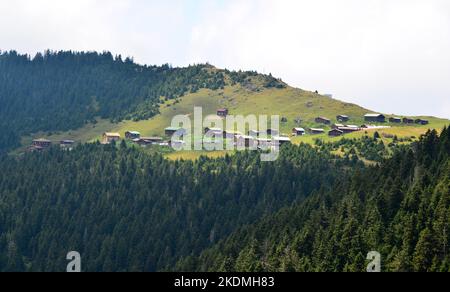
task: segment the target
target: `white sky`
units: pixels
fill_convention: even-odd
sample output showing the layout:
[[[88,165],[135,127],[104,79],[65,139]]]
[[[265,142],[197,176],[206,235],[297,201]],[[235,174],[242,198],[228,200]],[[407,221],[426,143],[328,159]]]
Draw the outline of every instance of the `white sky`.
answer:
[[[333,94],[336,98],[356,103],[381,112],[414,115],[424,114],[450,118],[450,0],[210,0],[0,0],[0,50],[14,49],[30,54],[47,49],[98,50],[108,50],[124,56],[133,56],[138,63],[155,64],[170,63],[176,66],[183,66],[192,63],[208,62],[222,68],[252,70],[273,74],[296,87]]]

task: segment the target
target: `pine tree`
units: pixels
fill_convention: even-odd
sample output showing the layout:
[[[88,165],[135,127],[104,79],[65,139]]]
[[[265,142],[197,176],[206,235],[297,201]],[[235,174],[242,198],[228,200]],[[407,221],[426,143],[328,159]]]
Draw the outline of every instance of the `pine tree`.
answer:
[[[414,271],[419,272],[425,272],[430,271],[433,263],[433,258],[434,244],[432,241],[432,232],[427,228],[422,231],[420,235],[419,240],[416,246],[413,259],[413,265]]]

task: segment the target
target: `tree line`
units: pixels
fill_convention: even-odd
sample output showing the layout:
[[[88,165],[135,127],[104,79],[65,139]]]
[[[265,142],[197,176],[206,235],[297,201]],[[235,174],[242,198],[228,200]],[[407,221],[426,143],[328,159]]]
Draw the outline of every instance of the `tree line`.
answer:
[[[0,157],[0,267],[0,271],[64,271],[66,264],[65,255],[70,251],[81,252],[84,271],[156,271],[175,267],[176,262],[191,255],[198,256],[206,249],[226,238],[240,227],[256,222],[263,217],[276,212],[285,207],[302,201],[313,193],[331,188],[335,181],[346,180],[352,170],[365,167],[360,163],[345,160],[326,152],[320,152],[308,145],[288,146],[283,150],[279,159],[273,163],[261,163],[259,153],[243,152],[217,159],[201,158],[197,161],[168,161],[158,154],[148,154],[137,148],[120,145],[82,145],[70,152],[61,151],[56,147],[42,153],[28,153],[20,157]]]
[[[407,272],[450,272],[449,240],[450,236],[450,129],[446,128],[439,137],[437,131],[431,131],[410,147],[404,147],[377,166],[355,171],[352,176],[337,181],[331,189],[321,189],[317,192],[295,206],[285,208],[274,215],[270,215],[255,224],[242,227],[230,236],[198,256],[187,257],[177,264],[176,271],[243,271],[247,272],[276,271],[297,271],[362,272],[366,270],[368,252],[377,251],[382,255],[382,271]]]
[[[33,57],[11,51],[9,52],[0,52],[0,153],[18,146],[22,135],[43,131],[66,131],[76,129],[99,118],[109,119],[114,122],[125,120],[138,120],[147,119],[159,113],[159,104],[167,99],[175,99],[203,88],[214,90],[222,89],[229,83],[226,76],[233,75],[233,83],[245,82],[248,75],[255,74],[245,72],[235,73],[225,70],[218,70],[209,65],[196,65],[183,68],[175,68],[167,64],[160,66],[143,66],[135,63],[133,59],[114,56],[109,52],[78,52],[66,51],[38,53]],[[277,80],[270,76],[263,76],[268,86]]]

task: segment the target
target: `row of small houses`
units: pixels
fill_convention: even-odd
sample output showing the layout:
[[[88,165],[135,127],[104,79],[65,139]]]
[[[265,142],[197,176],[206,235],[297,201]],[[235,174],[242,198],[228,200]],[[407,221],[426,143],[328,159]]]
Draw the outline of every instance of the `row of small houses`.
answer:
[[[258,145],[267,145],[276,142],[280,144],[291,143],[290,138],[284,135],[280,135],[279,131],[274,129],[269,129],[264,132],[254,130],[250,130],[246,136],[239,132],[227,131],[216,128],[205,128],[205,135],[221,136],[225,139],[234,139],[237,144],[243,143],[247,146]],[[329,136],[339,136],[369,128],[380,128],[382,127],[364,125],[360,127],[353,125],[344,125],[343,123],[350,121],[350,117],[346,115],[338,115],[335,119],[339,122],[331,126],[333,128],[328,132]],[[153,145],[172,146],[173,141],[168,141],[161,137],[141,137],[140,133],[136,131],[126,131],[125,138],[132,141],[136,144],[142,146]],[[303,128],[292,128],[292,136],[303,136],[308,133],[314,135],[324,134],[326,130],[321,128],[311,128],[307,131]],[[389,118],[390,123],[416,124],[425,125],[429,124],[428,120],[394,117]],[[35,139],[29,149],[31,151],[40,151],[48,148],[52,146],[52,141],[45,139]],[[386,123],[386,116],[379,114],[367,114],[363,117],[366,122],[377,123]],[[118,133],[104,133],[102,139],[102,144],[108,144],[119,141],[122,136]],[[181,137],[186,134],[186,130],[178,127],[169,127],[165,129],[165,137],[172,137],[176,134]],[[63,140],[59,143],[61,148],[71,150],[76,141],[70,140]],[[325,117],[316,117],[315,122],[319,124],[331,125],[332,121]],[[228,116],[229,110],[225,108],[217,110],[217,116],[224,118]],[[264,138],[268,136],[273,137],[270,139]],[[185,143],[179,140],[179,144]]]
[[[45,150],[49,148],[53,145],[53,142],[49,140],[45,139],[37,139],[33,140],[29,148],[28,149],[29,152],[37,152]],[[60,149],[68,150],[72,150],[75,144],[75,140],[61,140],[58,145],[62,148]]]
[[[331,129],[328,133],[330,137],[335,137],[354,132],[360,131],[364,129],[375,129],[390,128],[385,126],[379,126],[363,125],[360,127],[354,125],[334,124]],[[428,125],[430,121],[422,119],[417,119],[394,117],[389,118],[389,123],[402,124],[411,124]],[[364,117],[364,121],[372,123],[386,123],[386,116],[381,114],[366,114]],[[320,124],[331,125],[331,120],[325,117],[316,117],[315,122]],[[342,122],[341,123],[350,121],[350,117],[345,115],[338,115],[336,118],[338,122]],[[311,134],[321,134],[325,132],[323,129],[310,129]],[[294,132],[299,132],[299,131],[294,129]],[[304,130],[300,128],[303,132],[304,134]]]
[[[219,128],[208,128],[207,126],[204,130],[205,137],[210,138],[215,137],[219,137],[225,139],[233,139],[238,144],[244,144],[248,147],[256,144],[260,145],[262,144],[266,145],[275,142],[282,144],[291,143],[291,139],[284,135],[280,135],[279,131],[275,129],[267,129],[266,131],[250,130],[248,131],[247,135],[237,131],[223,130]],[[270,136],[272,138],[267,138]]]
[[[216,128],[205,128],[204,133],[206,138],[220,137],[226,140],[232,140],[237,146],[254,147],[265,147],[272,146],[275,144],[283,145],[284,144],[291,143],[291,139],[286,136],[279,136],[279,131],[272,129],[268,129],[264,136],[270,135],[272,138],[263,138],[263,132],[257,131],[249,131],[248,135],[243,135],[241,132],[224,130]],[[159,137],[141,137],[139,132],[130,131],[125,133],[125,138],[142,147],[153,145],[171,147],[175,146],[176,147],[184,145],[184,141],[174,140],[166,140],[176,134],[180,137],[184,136],[187,132],[185,129],[176,127],[169,127],[165,129],[166,139]],[[103,144],[108,144],[119,141],[122,136],[118,133],[104,133],[102,141]],[[221,143],[214,141],[210,143]]]
[[[391,123],[402,124],[400,123],[407,124],[411,124],[428,125],[430,121],[423,119],[414,119],[406,117],[403,118],[399,117],[393,117],[389,118],[389,120],[390,124]],[[386,121],[386,116],[385,116],[381,114],[369,114],[365,115],[365,121],[370,122],[374,122],[385,123]]]
[[[413,119],[405,117],[406,118],[396,117],[392,117],[388,119],[390,123],[394,123],[401,124],[399,123],[407,124],[411,124],[428,125],[430,121],[422,119]],[[369,113],[364,116],[364,119],[366,122],[385,123],[387,119],[385,115],[376,113]],[[320,124],[331,125],[332,121],[326,117],[316,117],[315,122]],[[337,115],[336,120],[340,123],[345,123],[351,120],[348,115]],[[229,114],[229,110],[225,108],[217,110],[217,116],[225,118]]]
[[[416,124],[425,125],[429,124],[429,120],[419,119],[415,119],[404,117],[406,118],[396,117],[392,117],[388,119],[390,123],[394,123],[401,124],[399,123],[408,124]],[[369,113],[364,116],[364,120],[367,122],[381,123],[385,123],[387,119],[385,115],[381,114],[377,114]],[[315,122],[320,124],[331,125],[331,120],[325,117],[316,117]],[[336,118],[338,122],[342,123],[350,121],[350,117],[346,115],[338,115]]]
[[[134,131],[127,131],[125,134],[125,138],[132,141],[136,144],[142,146],[152,145],[171,146],[172,141],[168,141],[161,137],[141,137],[141,133]],[[118,133],[104,133],[102,139],[102,144],[111,144],[112,142],[116,142],[121,139],[121,135]],[[173,137],[173,135],[178,134],[180,137],[186,134],[186,130],[176,127],[169,127],[165,129],[165,137]],[[229,113],[229,110],[225,108],[217,110],[217,115],[223,118],[227,117]]]
[[[250,130],[247,135],[233,131],[228,131],[217,128],[205,128],[204,134],[217,137],[220,136],[224,139],[234,139],[236,143],[244,140],[245,145],[252,145],[256,143],[268,144],[268,140],[278,142],[282,144],[291,142],[290,138],[285,135],[280,135],[279,131],[274,129],[269,129],[263,132],[256,130]],[[386,128],[382,126],[375,126],[365,125],[359,126],[342,124],[351,120],[348,115],[338,115],[336,118],[339,123],[332,125],[332,121],[325,117],[316,117],[315,122],[321,124],[330,125],[332,129],[328,132],[329,136],[335,137],[371,128]],[[132,141],[136,144],[142,146],[152,145],[171,146],[172,141],[168,141],[161,137],[141,137],[140,133],[136,131],[129,131],[125,133],[125,138]],[[292,129],[292,136],[303,136],[309,133],[313,135],[325,134],[327,130],[320,128],[310,128],[308,131],[303,128],[298,127]],[[420,119],[415,120],[407,118],[390,118],[391,123],[419,124],[426,125],[428,121]],[[173,137],[176,133],[180,138],[186,134],[186,130],[179,127],[167,127],[164,132],[166,137]],[[364,116],[365,121],[382,123],[386,122],[386,117],[381,114],[368,114]],[[119,133],[104,133],[103,138],[103,144],[109,144],[114,141],[118,141],[122,138]],[[217,109],[217,115],[221,117],[226,117],[229,113],[229,109]],[[272,139],[260,138],[268,136],[272,137]]]

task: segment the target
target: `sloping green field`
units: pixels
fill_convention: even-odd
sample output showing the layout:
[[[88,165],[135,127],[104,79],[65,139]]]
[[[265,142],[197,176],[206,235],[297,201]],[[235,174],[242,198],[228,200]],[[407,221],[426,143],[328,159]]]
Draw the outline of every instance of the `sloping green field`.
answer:
[[[123,137],[126,131],[138,131],[144,136],[163,136],[165,128],[170,126],[173,117],[177,115],[187,115],[193,120],[194,107],[203,107],[203,117],[215,114],[218,108],[228,108],[231,115],[278,115],[285,118],[287,122],[281,124],[281,132],[290,136],[293,127],[302,127],[306,129],[312,127],[319,127],[329,131],[330,127],[314,123],[317,116],[330,118],[335,124],[337,115],[348,115],[352,119],[346,124],[360,125],[364,124],[364,115],[372,111],[363,108],[354,104],[347,103],[304,90],[288,87],[283,89],[254,87],[250,88],[239,85],[227,86],[222,90],[214,91],[203,89],[196,93],[186,95],[180,99],[167,101],[160,108],[160,114],[148,120],[136,122],[127,120],[117,124],[102,120],[96,125],[88,125],[81,129],[67,133],[50,133],[52,134],[39,133],[32,138],[43,137],[57,141],[63,139],[73,139],[79,142],[85,142],[94,141],[100,138],[103,132],[119,132]],[[396,135],[400,138],[405,137],[418,137],[426,132],[429,128],[441,129],[450,122],[447,120],[430,117],[419,117],[428,119],[431,123],[426,126],[410,125],[412,126],[392,124],[390,129],[376,130],[381,133]],[[201,152],[190,153],[183,152],[166,154],[169,158],[176,159],[181,158],[194,159],[204,154],[211,156],[222,155],[226,152],[211,153]],[[309,135],[293,138],[293,143],[314,143],[315,139],[334,140],[341,138],[330,138],[325,134],[323,135]],[[375,130],[368,130],[346,135],[347,138],[356,138],[366,135],[371,135]],[[24,145],[28,144],[32,137],[23,138]],[[301,124],[296,123],[297,118],[302,120]]]
[[[250,115],[276,115],[287,118],[287,122],[281,124],[281,129],[283,133],[290,134],[293,127],[300,126],[307,127],[318,126],[313,120],[318,116],[324,116],[334,120],[337,114],[345,114],[355,118],[351,121],[357,124],[363,122],[362,116],[369,111],[353,104],[344,103],[340,101],[324,97],[317,94],[292,88],[280,89],[266,89],[259,91],[254,91],[248,90],[240,86],[230,86],[220,91],[201,90],[197,93],[188,95],[182,98],[180,103],[175,104],[172,100],[161,107],[161,114],[148,121],[133,122],[129,121],[123,122],[112,128],[112,131],[123,134],[129,130],[136,130],[141,132],[143,136],[154,135],[163,135],[165,128],[171,125],[172,118],[176,115],[183,115],[192,116],[194,111],[194,107],[202,107],[204,117],[215,114],[217,109],[224,107],[229,109],[231,115],[241,115],[245,116]],[[299,125],[294,121],[299,118],[304,121]]]

